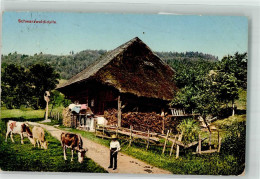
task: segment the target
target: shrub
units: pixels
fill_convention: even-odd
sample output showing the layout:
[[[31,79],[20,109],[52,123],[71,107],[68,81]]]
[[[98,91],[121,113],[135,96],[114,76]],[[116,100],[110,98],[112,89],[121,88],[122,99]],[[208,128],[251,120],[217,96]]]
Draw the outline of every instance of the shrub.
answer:
[[[187,144],[196,140],[198,140],[198,135],[200,131],[199,124],[193,119],[187,119],[183,120],[177,127],[177,130],[181,133],[183,133],[183,137],[182,139],[183,143]]]

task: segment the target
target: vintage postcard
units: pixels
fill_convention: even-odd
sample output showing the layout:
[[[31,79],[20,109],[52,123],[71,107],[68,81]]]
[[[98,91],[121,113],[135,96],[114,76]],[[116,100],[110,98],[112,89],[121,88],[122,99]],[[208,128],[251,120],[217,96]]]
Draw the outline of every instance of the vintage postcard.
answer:
[[[245,171],[246,116],[247,82],[248,22],[247,17],[237,16],[158,15],[148,14],[59,13],[41,12],[5,12],[3,16],[2,33],[1,74],[0,169],[4,171],[82,172],[93,173],[143,174],[226,175],[242,175]]]

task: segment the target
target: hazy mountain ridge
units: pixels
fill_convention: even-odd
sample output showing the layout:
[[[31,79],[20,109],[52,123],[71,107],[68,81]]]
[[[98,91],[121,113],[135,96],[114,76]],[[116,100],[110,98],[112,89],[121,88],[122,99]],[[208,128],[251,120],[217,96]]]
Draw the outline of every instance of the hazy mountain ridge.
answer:
[[[15,64],[27,67],[33,64],[38,63],[45,63],[49,64],[54,67],[56,71],[60,73],[62,79],[68,79],[70,78],[84,69],[93,62],[99,58],[107,52],[106,50],[85,50],[74,54],[72,50],[69,55],[55,55],[39,53],[40,54],[28,55],[15,53],[11,53],[7,55],[2,55],[2,67],[4,67],[8,64]],[[175,52],[155,52],[158,56],[168,63],[173,60],[198,60],[200,59],[210,61],[216,61],[219,59],[213,55],[196,52],[187,52],[183,53]]]

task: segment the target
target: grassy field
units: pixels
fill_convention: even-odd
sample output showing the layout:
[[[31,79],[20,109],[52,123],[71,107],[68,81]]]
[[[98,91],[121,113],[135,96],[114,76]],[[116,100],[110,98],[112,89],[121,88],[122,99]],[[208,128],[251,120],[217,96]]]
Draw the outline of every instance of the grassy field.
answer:
[[[7,109],[3,107],[1,109],[0,116],[1,114],[1,119],[10,119],[15,118],[17,120],[22,121],[27,120],[36,121],[43,120],[44,118],[44,116],[45,110],[34,110],[29,108],[17,109]]]
[[[71,152],[67,149],[67,156],[68,160],[66,161],[64,160],[61,145],[59,141],[51,136],[50,134],[46,132],[46,139],[48,142],[48,149],[46,150],[35,148],[33,146],[26,137],[24,140],[25,145],[21,145],[20,140],[20,135],[14,135],[15,143],[12,143],[10,138],[8,138],[7,144],[4,140],[5,134],[5,125],[4,121],[0,121],[1,126],[0,141],[1,145],[0,150],[0,166],[1,170],[8,171],[38,171],[61,172],[80,172],[103,173],[107,173],[104,169],[96,164],[89,158],[85,158],[83,163],[80,164],[77,160],[77,156],[74,152],[74,160],[72,163],[70,160],[71,156]]]

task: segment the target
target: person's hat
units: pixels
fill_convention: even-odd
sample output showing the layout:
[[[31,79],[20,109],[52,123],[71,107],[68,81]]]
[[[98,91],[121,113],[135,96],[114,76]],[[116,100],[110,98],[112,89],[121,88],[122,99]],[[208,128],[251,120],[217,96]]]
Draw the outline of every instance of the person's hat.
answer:
[[[118,138],[116,136],[116,135],[113,134],[111,138],[114,139]]]

